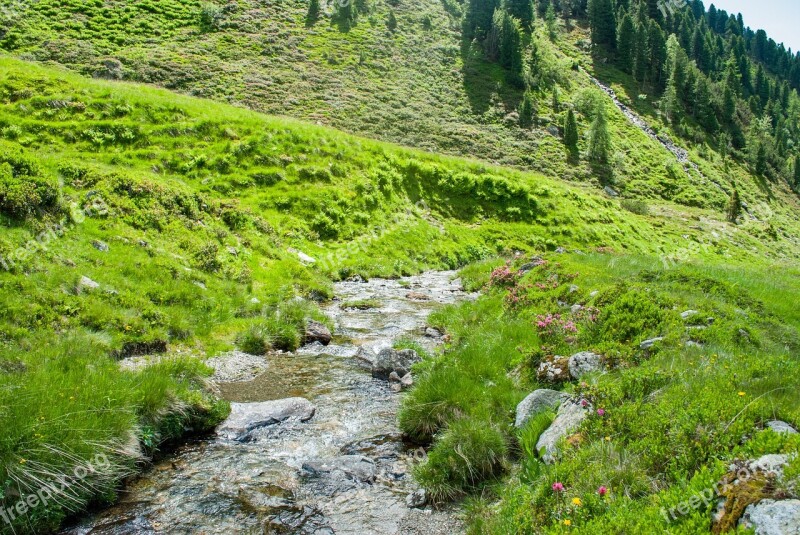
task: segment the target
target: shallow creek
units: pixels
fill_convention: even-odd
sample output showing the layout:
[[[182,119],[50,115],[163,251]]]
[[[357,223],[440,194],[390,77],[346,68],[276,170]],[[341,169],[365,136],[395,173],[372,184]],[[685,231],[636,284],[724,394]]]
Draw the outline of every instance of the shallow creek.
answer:
[[[336,283],[335,300],[324,306],[325,313],[335,321],[334,340],[327,348],[315,343],[294,353],[268,355],[254,368],[261,371],[252,379],[218,383],[222,396],[233,402],[258,402],[294,397],[306,398],[317,408],[313,418],[305,423],[295,420],[256,429],[243,442],[216,436],[186,444],[127,486],[117,505],[85,519],[63,533],[78,534],[188,533],[213,534],[252,533],[343,534],[447,534],[464,532],[452,511],[408,506],[407,497],[417,489],[408,470],[421,452],[402,442],[395,420],[402,394],[394,393],[387,382],[373,378],[368,371],[360,367],[355,356],[361,347],[377,352],[399,338],[411,338],[430,349],[440,342],[433,333],[425,332],[426,318],[439,306],[470,298],[451,272],[433,272],[403,279]],[[335,471],[321,477],[310,477],[302,466],[309,461],[336,463],[343,456],[363,456],[374,473],[374,480],[362,481]],[[357,301],[374,301],[377,307],[363,310],[342,306]]]

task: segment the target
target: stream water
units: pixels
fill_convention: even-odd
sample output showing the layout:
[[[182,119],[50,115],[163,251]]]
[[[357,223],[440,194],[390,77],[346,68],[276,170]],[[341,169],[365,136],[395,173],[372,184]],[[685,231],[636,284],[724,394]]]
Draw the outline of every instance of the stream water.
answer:
[[[232,402],[257,402],[301,396],[316,405],[315,417],[305,423],[294,420],[253,430],[246,441],[235,441],[216,436],[185,445],[128,485],[117,505],[85,519],[63,533],[78,534],[188,533],[197,534],[267,533],[328,534],[449,534],[463,531],[453,511],[409,507],[405,499],[417,489],[408,471],[420,452],[402,442],[396,420],[401,395],[360,367],[355,356],[361,346],[376,352],[401,337],[411,338],[431,349],[440,341],[424,329],[428,315],[438,306],[469,298],[451,272],[435,272],[398,280],[336,283],[335,300],[323,308],[336,323],[333,342],[327,348],[315,343],[295,353],[268,355],[254,379],[219,384],[222,395]],[[336,464],[342,455],[361,455],[375,473],[374,481],[360,481],[337,472],[321,477],[308,477],[302,466],[309,461],[320,460]],[[344,307],[347,302],[373,300],[379,306],[365,310]]]

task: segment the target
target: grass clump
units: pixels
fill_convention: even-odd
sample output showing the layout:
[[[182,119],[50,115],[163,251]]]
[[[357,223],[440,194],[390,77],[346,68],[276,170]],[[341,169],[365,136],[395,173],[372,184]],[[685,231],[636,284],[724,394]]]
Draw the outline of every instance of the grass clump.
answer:
[[[429,453],[426,461],[417,467],[414,474],[417,479],[430,493],[434,501],[449,500],[476,489],[481,484],[503,472],[508,454],[508,449],[505,436],[496,426],[488,426],[482,421],[470,419],[456,419],[437,439],[437,443]]]

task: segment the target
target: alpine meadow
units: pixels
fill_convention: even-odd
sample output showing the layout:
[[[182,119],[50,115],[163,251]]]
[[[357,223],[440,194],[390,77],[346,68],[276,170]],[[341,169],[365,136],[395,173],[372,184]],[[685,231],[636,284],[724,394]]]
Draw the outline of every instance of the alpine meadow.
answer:
[[[800,56],[739,14],[691,0],[0,0],[0,533],[19,534],[526,534],[717,534],[796,535],[800,528]],[[782,17],[776,1],[755,8]]]

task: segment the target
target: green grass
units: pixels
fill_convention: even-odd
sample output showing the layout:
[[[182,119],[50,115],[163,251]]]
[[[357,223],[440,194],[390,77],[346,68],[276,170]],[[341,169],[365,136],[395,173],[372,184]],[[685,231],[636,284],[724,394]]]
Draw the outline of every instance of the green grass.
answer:
[[[313,302],[331,297],[331,278],[407,275],[428,268],[452,268],[512,251],[606,246],[652,253],[671,246],[686,229],[682,224],[633,214],[588,191],[533,174],[397,147],[286,119],[273,118],[148,87],[90,80],[62,71],[3,57],[0,61],[0,149],[2,205],[0,247],[5,269],[0,272],[2,374],[8,405],[1,418],[10,431],[2,453],[3,502],[9,506],[36,484],[38,474],[18,467],[26,451],[38,452],[31,465],[61,471],[91,458],[91,448],[114,452],[114,472],[81,495],[70,508],[79,510],[98,495],[111,499],[116,482],[133,468],[139,456],[116,446],[136,443],[146,455],[186,432],[211,429],[225,411],[203,392],[203,366],[180,361],[137,372],[122,371],[115,360],[133,355],[187,353],[203,358],[238,347],[253,352],[297,348],[307,319],[321,319]],[[492,338],[472,353],[470,366],[495,382],[441,383],[452,405],[430,412],[417,434],[424,439],[443,429],[447,414],[471,410],[459,396],[486,391],[491,402],[487,413],[499,426],[521,394],[504,374],[507,361],[485,362],[485,354],[498,344],[515,363],[514,341],[526,334],[523,323],[490,334]],[[53,503],[18,525],[18,531],[56,525],[67,510]],[[103,371],[98,394],[85,393],[85,374]],[[475,290],[486,283],[478,269],[464,277]],[[466,437],[479,451],[492,444],[491,437]],[[306,266],[297,251],[313,256],[317,261]],[[437,316],[443,325],[456,309],[448,309]],[[481,472],[494,472],[506,465],[500,462]],[[480,320],[474,317],[457,320],[467,326]],[[88,429],[85,437],[63,429]],[[475,484],[462,478],[455,486]]]
[[[477,301],[443,309],[430,319],[453,339],[442,355],[419,364],[417,383],[402,405],[401,426],[410,437],[433,442],[429,460],[416,468],[420,479],[439,500],[475,494],[467,509],[474,533],[561,533],[565,521],[585,533],[666,530],[677,533],[707,532],[713,500],[670,522],[662,514],[719,480],[730,462],[771,453],[798,453],[800,440],[761,430],[767,420],[778,419],[799,424],[798,393],[792,386],[800,377],[800,325],[796,308],[785,304],[798,302],[798,271],[720,263],[686,263],[665,269],[657,259],[644,256],[603,254],[548,254],[545,262],[524,276],[511,278],[494,263],[466,269],[467,280],[480,280],[487,293]],[[542,464],[534,444],[553,416],[543,413],[522,430],[512,431],[515,404],[529,392],[542,387],[562,389],[605,410],[605,416],[591,415],[562,448],[557,465]],[[550,355],[570,355],[587,349],[601,354],[610,372],[555,386],[539,384],[535,373],[540,361]],[[472,436],[471,429],[504,439],[505,447],[480,448],[489,438]],[[639,341],[661,335],[665,341],[647,351],[639,349]],[[553,324],[538,325],[547,314],[561,314]],[[575,302],[585,304],[584,312],[571,313],[568,308]],[[457,463],[448,456],[456,444],[462,454]],[[566,487],[564,494],[554,493],[550,487],[557,481]],[[510,263],[511,272],[528,260],[521,258]],[[552,327],[572,320],[577,329]],[[685,319],[679,314],[687,309],[699,312]],[[610,489],[607,496],[597,495],[600,487]],[[477,467],[464,478],[465,467]],[[686,347],[688,340],[703,346]]]
[[[755,395],[795,373],[791,360],[780,360],[781,347],[794,347],[800,316],[792,305],[797,273],[784,265],[798,256],[796,202],[777,189],[772,200],[755,186],[742,185],[743,198],[772,219],[735,226],[726,223],[719,205],[724,195],[668,171],[662,150],[615,113],[609,118],[617,149],[615,188],[647,205],[622,203],[599,194],[588,166],[570,164],[559,140],[540,129],[560,122],[541,91],[539,129],[526,131],[505,123],[517,96],[497,84],[500,73],[471,50],[461,53],[453,20],[436,5],[402,5],[397,35],[387,36],[381,21],[385,4],[346,33],[323,22],[306,30],[301,2],[265,6],[247,23],[245,1],[200,34],[199,3],[143,2],[125,7],[121,17],[97,3],[41,0],[3,37],[3,47],[27,58],[59,61],[89,75],[112,76],[117,55],[127,78],[163,84],[182,91],[305,118],[394,141],[456,155],[471,155],[541,171],[524,171],[367,140],[321,126],[175,94],[148,86],[88,79],[54,67],[0,57],[0,281],[0,379],[4,400],[0,423],[6,429],[0,451],[2,502],[7,508],[36,486],[42,475],[67,471],[101,451],[112,453],[112,473],[83,488],[71,508],[80,509],[94,499],[112,500],[116,483],[154,450],[188,432],[209,430],[226,410],[204,391],[202,358],[238,347],[251,352],[297,348],[307,319],[321,319],[313,303],[331,297],[331,281],[356,275],[397,277],[433,268],[452,269],[477,261],[462,274],[469,290],[486,289],[499,255],[578,248],[589,255],[561,257],[556,289],[519,288],[511,303],[498,288],[476,304],[442,309],[430,321],[451,335],[452,352],[419,365],[419,379],[400,415],[402,429],[418,441],[440,440],[419,475],[440,499],[471,493],[506,473],[524,446],[509,427],[515,405],[531,389],[530,372],[546,345],[571,346],[556,335],[544,342],[531,322],[569,295],[568,275],[580,270],[578,299],[597,286],[605,330],[586,327],[579,338],[632,375],[592,395],[624,405],[639,394],[677,383],[669,350],[646,362],[629,344],[664,327],[670,344],[682,342],[672,304],[696,308],[719,319],[697,339],[733,362],[744,346],[764,363],[742,366],[738,380]],[[663,452],[682,448],[689,424],[670,442],[656,434],[608,454],[614,460],[655,447],[656,456],[613,479],[639,489],[646,478],[669,485],[709,457],[708,451],[689,451],[665,469]],[[567,39],[546,47],[551,73],[561,73],[562,99],[579,109],[590,96],[588,81],[568,68],[579,55]],[[199,360],[170,360],[139,372],[123,371],[115,361],[123,356],[193,353]],[[54,528],[67,511],[54,504],[24,518],[16,532]],[[686,280],[655,271],[690,259],[706,260],[708,266],[676,269]],[[527,463],[528,480],[512,492],[537,494],[536,464]],[[410,30],[417,17],[432,13],[435,29],[426,35]],[[693,383],[701,398],[724,378],[709,374]],[[777,391],[763,399],[793,407],[793,392]],[[575,474],[605,453],[595,445],[593,457],[567,464]],[[660,411],[651,413],[654,430],[672,422]],[[659,300],[644,299],[651,287],[660,289]],[[721,164],[711,163],[707,174],[719,176]],[[361,48],[377,56],[355,61]],[[755,421],[749,415],[735,423],[743,428]],[[730,450],[732,444],[716,439],[712,446]],[[267,86],[266,72],[281,82]],[[454,458],[450,446],[469,454]],[[724,412],[730,403],[708,405]],[[61,13],[80,15],[64,23]],[[298,251],[317,260],[305,264]],[[747,177],[734,166],[736,181]],[[84,276],[100,285],[87,288]]]

